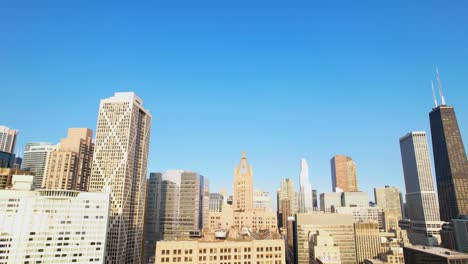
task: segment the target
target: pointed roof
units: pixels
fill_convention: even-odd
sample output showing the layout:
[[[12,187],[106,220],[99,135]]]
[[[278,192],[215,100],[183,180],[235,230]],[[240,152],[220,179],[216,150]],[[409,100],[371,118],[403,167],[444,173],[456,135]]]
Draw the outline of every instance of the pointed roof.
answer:
[[[239,164],[235,169],[235,176],[238,177],[252,177],[253,175],[251,166],[248,164],[245,151],[243,151],[241,160]]]

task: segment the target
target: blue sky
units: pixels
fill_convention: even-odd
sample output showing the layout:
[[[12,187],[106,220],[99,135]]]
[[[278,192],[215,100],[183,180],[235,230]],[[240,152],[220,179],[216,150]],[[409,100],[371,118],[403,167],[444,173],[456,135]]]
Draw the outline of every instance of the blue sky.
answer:
[[[95,129],[100,99],[108,97],[117,91],[134,91],[144,100],[144,104],[153,114],[153,120],[149,171],[172,169],[186,169],[202,173],[210,179],[213,192],[224,187],[231,188],[234,170],[244,149],[254,169],[256,187],[273,192],[282,178],[291,177],[298,183],[299,158],[306,157],[309,162],[311,183],[320,192],[331,191],[330,158],[336,154],[347,154],[357,162],[359,189],[371,192],[373,186],[393,185],[404,189],[398,139],[411,130],[429,131],[428,113],[433,105],[430,84],[435,77],[435,66],[439,66],[447,101],[455,107],[463,138],[467,140],[468,116],[468,3],[464,1],[155,1],[142,2],[87,1],[0,1],[0,86],[2,106],[1,124],[20,130],[20,145],[32,141],[57,141],[66,135],[67,127],[89,127]]]

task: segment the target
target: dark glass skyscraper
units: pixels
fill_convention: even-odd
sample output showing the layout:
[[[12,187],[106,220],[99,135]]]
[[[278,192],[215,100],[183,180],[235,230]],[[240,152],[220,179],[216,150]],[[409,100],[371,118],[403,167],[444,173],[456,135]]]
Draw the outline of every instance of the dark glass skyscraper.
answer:
[[[454,109],[453,107],[443,104],[433,109],[429,114],[434,157],[441,220],[447,222],[459,216],[468,214],[468,164],[463,142],[461,136]]]

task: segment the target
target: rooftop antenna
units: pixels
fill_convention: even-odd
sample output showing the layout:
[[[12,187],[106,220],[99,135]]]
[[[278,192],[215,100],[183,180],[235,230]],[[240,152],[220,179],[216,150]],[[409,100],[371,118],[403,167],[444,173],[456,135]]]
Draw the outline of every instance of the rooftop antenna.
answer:
[[[434,86],[434,82],[432,81],[431,80],[432,88],[432,93],[434,102],[436,109],[438,106],[438,104],[435,92]]]
[[[445,99],[443,94],[442,85],[441,87],[440,77],[438,69],[438,67],[436,67],[436,74],[438,83],[439,91],[441,99],[441,105],[446,105]]]

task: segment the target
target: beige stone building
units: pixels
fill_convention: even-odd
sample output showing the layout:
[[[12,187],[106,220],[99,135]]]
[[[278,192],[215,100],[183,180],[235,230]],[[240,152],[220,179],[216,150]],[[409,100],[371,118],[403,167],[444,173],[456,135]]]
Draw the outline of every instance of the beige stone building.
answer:
[[[340,249],[340,253],[341,263],[346,264],[356,264],[356,249],[354,231],[354,219],[352,215],[340,215],[328,213],[309,213],[307,214],[296,214],[296,221],[297,231],[296,235],[297,239],[295,242],[295,251],[296,263],[301,264],[308,264],[310,260],[310,245],[309,243],[312,238],[312,236],[318,232],[326,232],[333,236],[334,242]]]
[[[111,193],[111,200],[106,251],[106,263],[140,263],[143,258],[143,244],[144,220],[146,196],[146,183],[151,121],[151,114],[143,106],[143,101],[133,93],[117,93],[112,97],[101,100],[98,119],[91,177],[90,186],[90,191],[103,191]]]
[[[248,164],[245,151],[242,154],[242,158],[239,165],[235,169],[234,173],[233,196],[233,200],[234,210],[238,211],[242,211],[251,210],[253,207],[253,174],[252,167]]]
[[[331,160],[332,182],[333,191],[335,192],[338,188],[345,192],[357,192],[358,190],[357,172],[356,165],[352,158],[347,156],[341,155],[335,155]]]
[[[186,264],[190,263],[205,264],[256,264],[260,263],[279,264],[285,264],[285,254],[284,241],[280,239],[259,240],[239,239],[229,239],[225,240],[198,240],[176,241],[161,241],[157,242],[155,264],[168,263],[182,263]]]
[[[400,196],[400,191],[397,189],[399,188],[386,186],[383,188],[374,188],[374,193],[375,199],[377,206],[383,210],[384,214],[385,223],[385,227],[386,231],[396,230],[399,229],[398,223],[402,218],[402,212]]]
[[[255,209],[251,210],[242,212],[234,211],[234,228],[238,230],[244,228],[248,228],[252,230],[269,230],[272,232],[278,232],[277,223],[277,216],[275,212],[271,210],[267,209]]]
[[[312,239],[310,241],[310,246],[311,252],[310,250],[311,261],[309,261],[313,264],[319,264],[323,263],[332,264],[341,264],[340,251],[339,247],[335,244],[333,236],[327,232],[323,231],[317,231],[317,233],[313,235]]]
[[[0,189],[7,189],[11,187],[12,185],[13,174],[14,175],[34,175],[34,173],[27,171],[17,169],[7,168],[0,168]]]
[[[298,203],[297,198],[298,196],[296,191],[295,190],[294,181],[291,179],[287,178],[281,180],[280,187],[278,190],[278,210],[281,214],[282,212],[282,206],[281,201],[284,199],[289,199],[290,203],[290,215],[293,215],[298,212]]]
[[[365,259],[377,258],[379,254],[383,252],[381,245],[381,241],[378,223],[368,222],[358,222],[354,224],[355,229],[356,251],[357,264],[363,264]]]
[[[70,190],[89,191],[89,181],[91,173],[91,167],[94,148],[94,144],[92,141],[92,131],[87,128],[70,128],[68,131],[68,137],[61,140],[59,146],[49,154],[46,164],[42,185],[45,189],[57,189]]]

